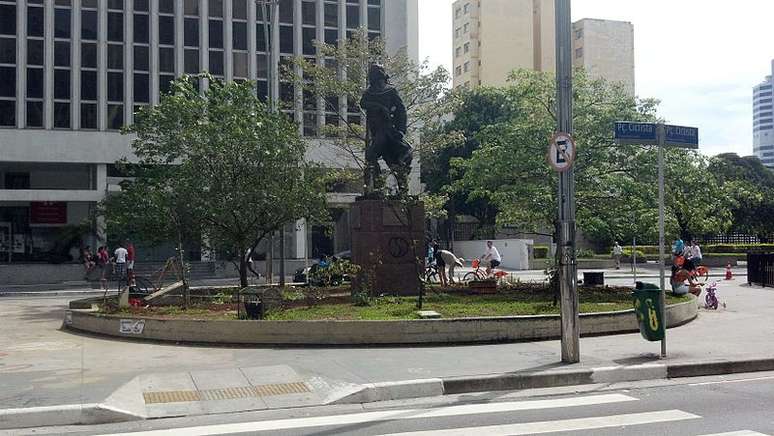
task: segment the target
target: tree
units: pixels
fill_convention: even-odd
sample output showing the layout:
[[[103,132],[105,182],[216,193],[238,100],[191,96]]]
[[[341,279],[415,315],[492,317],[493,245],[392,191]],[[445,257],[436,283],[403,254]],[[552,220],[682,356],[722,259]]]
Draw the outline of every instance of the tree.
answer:
[[[141,234],[158,238],[174,237],[181,242],[183,232],[195,229],[214,248],[231,253],[238,263],[241,286],[247,286],[247,263],[253,250],[267,235],[300,218],[320,218],[325,212],[325,195],[321,181],[312,176],[314,167],[305,160],[306,144],[299,136],[297,127],[286,115],[273,113],[256,97],[255,83],[245,82],[226,83],[205,74],[197,77],[209,81],[208,89],[201,92],[194,86],[195,78],[184,77],[173,82],[171,93],[163,96],[159,105],[141,109],[135,116],[135,124],[127,128],[125,133],[136,134],[131,146],[139,162],[135,179],[123,182],[122,193],[106,202],[107,216],[111,221],[132,226]]]
[[[764,166],[759,158],[753,156],[741,157],[732,153],[717,155],[710,160],[708,171],[715,176],[731,203],[731,212],[733,216],[731,231],[754,235],[764,238],[774,235],[774,223],[771,219],[774,214],[774,172]]]
[[[458,179],[453,188],[468,192],[468,200],[492,202],[498,208],[497,223],[517,226],[525,231],[540,232],[553,228],[552,236],[557,236],[557,174],[545,163],[548,143],[556,128],[555,105],[555,77],[550,74],[528,71],[517,71],[512,75],[510,85],[502,89],[509,107],[509,119],[483,127],[476,136],[481,146],[471,154],[471,159],[452,159],[452,172]],[[592,80],[580,69],[574,75],[574,136],[578,152],[575,164],[577,213],[579,228],[590,233],[609,235],[619,231],[617,221],[628,219],[620,213],[625,210],[645,217],[642,212],[648,208],[648,201],[632,202],[630,197],[643,198],[640,194],[645,188],[639,179],[638,162],[647,149],[632,145],[617,146],[612,139],[612,123],[617,120],[654,121],[656,101],[635,99],[626,94],[621,87],[602,80]]]

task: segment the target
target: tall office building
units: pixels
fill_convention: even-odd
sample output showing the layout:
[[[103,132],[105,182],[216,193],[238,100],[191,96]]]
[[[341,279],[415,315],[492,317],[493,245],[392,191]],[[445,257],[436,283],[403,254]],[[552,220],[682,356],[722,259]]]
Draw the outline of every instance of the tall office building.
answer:
[[[583,67],[592,78],[603,78],[609,81],[622,83],[629,95],[635,95],[634,31],[633,25],[629,22],[595,19],[583,19],[573,23],[573,42],[574,47],[573,64],[577,67]]]
[[[554,71],[556,63],[555,50],[556,41],[554,0],[457,0],[453,5],[453,87],[500,86],[506,84],[510,73],[515,69],[528,69],[538,71]],[[629,93],[634,96],[634,56],[633,27],[631,23],[607,20],[585,19],[573,24],[574,34],[574,64],[585,68],[592,77],[600,77],[623,83]]]
[[[753,128],[754,154],[761,159],[764,165],[774,169],[774,117],[773,113],[774,87],[774,59],[771,66],[772,68],[772,74],[767,76],[765,80],[753,88]]]
[[[548,71],[555,70],[555,17],[553,0],[457,0],[453,5],[453,84],[455,88],[462,86],[473,87],[481,85],[500,86],[506,84],[510,72],[518,68]]]
[[[132,123],[133,111],[139,106],[159,103],[159,96],[176,76],[206,70],[225,80],[246,79],[257,80],[259,95],[271,94],[296,103],[294,117],[312,145],[309,156],[333,165],[337,160],[317,133],[321,125],[331,120],[320,105],[301,104],[290,84],[267,85],[267,69],[277,70],[282,58],[293,56],[318,57],[313,39],[334,43],[361,27],[367,27],[370,37],[382,36],[390,53],[405,48],[412,59],[418,60],[417,0],[279,0],[278,22],[271,23],[271,51],[276,58],[268,62],[261,6],[252,0],[0,0],[0,262],[38,260],[54,243],[61,226],[82,223],[109,191],[118,190],[119,175],[112,163],[126,156],[131,159],[130,138],[119,133],[120,127]],[[303,257],[307,239],[296,233],[289,242],[291,256]],[[342,192],[331,197],[333,203],[344,207],[355,195]]]

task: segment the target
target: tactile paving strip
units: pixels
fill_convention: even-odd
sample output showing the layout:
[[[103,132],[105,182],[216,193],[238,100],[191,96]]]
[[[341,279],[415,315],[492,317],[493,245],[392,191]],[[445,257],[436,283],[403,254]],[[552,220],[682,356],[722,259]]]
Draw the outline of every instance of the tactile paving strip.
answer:
[[[143,394],[145,404],[158,404],[182,402],[207,401],[235,399],[254,397],[261,397],[305,393],[311,391],[308,385],[303,382],[297,382],[293,383],[273,384],[245,387],[238,387],[196,391],[195,390],[173,391],[145,392]]]

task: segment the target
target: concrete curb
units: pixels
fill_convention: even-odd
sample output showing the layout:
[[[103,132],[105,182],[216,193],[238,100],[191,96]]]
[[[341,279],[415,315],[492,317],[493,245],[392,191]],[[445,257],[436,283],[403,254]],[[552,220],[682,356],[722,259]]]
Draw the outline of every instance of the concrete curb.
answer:
[[[403,400],[446,395],[496,391],[544,388],[652,380],[731,374],[762,371],[774,371],[774,357],[733,360],[713,360],[672,363],[652,363],[636,365],[584,368],[564,368],[552,370],[410,380],[364,384],[357,387],[351,393],[326,403],[330,405],[345,404],[358,404],[394,400]],[[144,420],[146,417],[104,404],[85,404],[0,410],[0,429],[13,429],[45,426],[56,426],[86,424],[100,424]]]
[[[35,427],[42,426],[87,425],[124,422],[142,419],[142,417],[108,406],[100,404],[84,404],[82,405],[67,405],[0,410],[0,429],[11,429]]]

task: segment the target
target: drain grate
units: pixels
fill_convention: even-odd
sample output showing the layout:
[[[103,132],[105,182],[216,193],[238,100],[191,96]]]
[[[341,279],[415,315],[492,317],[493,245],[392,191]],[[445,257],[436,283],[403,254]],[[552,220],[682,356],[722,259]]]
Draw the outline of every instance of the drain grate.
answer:
[[[295,382],[291,383],[273,384],[245,387],[237,387],[197,391],[193,390],[173,391],[143,392],[143,396],[145,404],[160,404],[182,402],[225,400],[255,397],[262,397],[304,393],[311,392],[309,386],[303,382]]]

